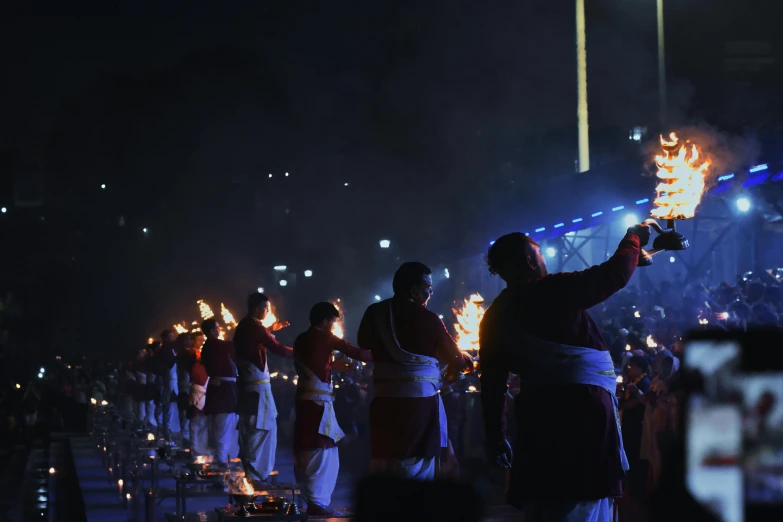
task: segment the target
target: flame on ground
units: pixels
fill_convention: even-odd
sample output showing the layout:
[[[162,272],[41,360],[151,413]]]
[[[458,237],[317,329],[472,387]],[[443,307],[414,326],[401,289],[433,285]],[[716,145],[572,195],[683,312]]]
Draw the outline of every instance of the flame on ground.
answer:
[[[452,309],[458,322],[453,325],[456,331],[456,336],[455,341],[459,349],[465,351],[479,349],[479,326],[485,312],[483,298],[477,292],[464,301],[462,310]]]
[[[340,299],[338,299],[332,303],[338,311],[340,315],[339,319],[335,322],[331,332],[337,337],[343,339],[344,337],[344,316],[340,306]]]
[[[660,139],[664,154],[655,156],[658,169],[657,176],[661,181],[656,188],[657,195],[654,204],[656,208],[650,214],[653,218],[662,219],[681,219],[693,217],[705,188],[705,182],[706,172],[711,164],[710,158],[701,158],[698,147],[687,139],[684,143],[680,143],[679,139],[673,131],[668,142],[662,135]]]
[[[658,347],[658,345],[651,335],[648,335],[646,341],[648,349],[649,348],[654,348]]]
[[[242,477],[241,491],[243,495],[253,495],[254,493],[254,489],[253,487],[249,482],[246,477]]]

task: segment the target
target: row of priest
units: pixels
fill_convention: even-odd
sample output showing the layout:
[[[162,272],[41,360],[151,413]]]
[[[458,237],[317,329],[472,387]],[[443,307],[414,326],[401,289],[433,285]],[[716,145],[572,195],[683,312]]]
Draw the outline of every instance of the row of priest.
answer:
[[[268,298],[260,292],[248,296],[246,317],[238,323],[232,342],[221,340],[218,322],[207,318],[200,327],[206,340],[199,351],[202,336],[192,336],[188,347],[177,352],[172,335],[165,331],[163,345],[150,357],[145,351],[129,366],[127,375],[142,389],[149,389],[149,379],[162,379],[162,397],[143,392],[134,393],[133,409],[140,420],[172,430],[181,427],[195,454],[212,453],[220,463],[230,458],[238,438],[238,453],[246,473],[265,483],[273,471],[277,444],[277,416],[267,359],[268,351],[293,360],[298,374],[294,431],[295,475],[311,515],[327,515],[339,468],[337,445],[344,435],[337,422],[333,405],[332,363],[335,350],[357,360],[373,363],[374,397],[370,407],[371,469],[375,472],[389,472],[415,479],[433,479],[449,444],[446,416],[440,395],[443,373],[473,372],[473,359],[459,350],[439,316],[426,308],[432,293],[432,271],[422,263],[405,262],[393,278],[394,297],[369,306],[358,329],[358,348],[331,333],[340,311],[329,302],[317,303],[310,312],[310,328],[297,337],[292,348],[280,343],[272,333],[289,325],[278,321],[266,328],[263,323],[270,311]],[[602,265],[570,274],[548,274],[538,245],[523,234],[510,234],[496,240],[488,255],[490,271],[504,279],[508,286],[488,310],[480,326],[482,398],[489,459],[503,467],[513,467],[508,500],[534,520],[609,520],[613,499],[621,495],[621,481],[627,468],[614,394],[614,367],[602,338],[586,309],[608,298],[628,283],[651,232],[644,224],[631,227],[612,258]],[[519,428],[515,458],[503,433],[502,408],[509,371],[520,375],[521,391],[515,402]],[[207,449],[207,431],[211,430],[216,447]],[[180,404],[180,416],[176,416],[173,404]]]

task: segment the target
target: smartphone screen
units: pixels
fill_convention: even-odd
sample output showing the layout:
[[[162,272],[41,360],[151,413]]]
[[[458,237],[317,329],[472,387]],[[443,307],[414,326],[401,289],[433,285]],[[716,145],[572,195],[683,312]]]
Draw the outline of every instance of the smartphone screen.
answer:
[[[723,522],[742,522],[744,518],[742,454],[743,456],[743,397],[736,392],[741,368],[741,347],[736,341],[693,340],[686,345],[684,351],[684,367],[699,385],[689,394],[685,420],[686,486],[693,497]]]

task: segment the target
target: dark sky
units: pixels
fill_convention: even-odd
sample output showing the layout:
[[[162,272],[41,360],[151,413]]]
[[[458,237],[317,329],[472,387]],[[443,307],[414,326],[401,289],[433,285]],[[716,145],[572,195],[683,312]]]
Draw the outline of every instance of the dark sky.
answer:
[[[353,310],[366,306],[366,297],[380,291],[399,260],[415,258],[437,265],[485,248],[488,237],[513,229],[524,213],[536,212],[535,184],[548,176],[573,172],[576,149],[576,88],[573,2],[504,0],[486,3],[444,0],[431,2],[249,2],[207,7],[118,7],[83,1],[80,7],[44,7],[0,17],[0,146],[41,167],[47,197],[41,210],[20,210],[16,227],[40,256],[58,260],[46,268],[48,277],[64,282],[59,295],[69,306],[58,320],[70,325],[83,314],[99,316],[103,336],[123,327],[136,340],[177,319],[198,298],[230,304],[239,316],[244,294],[259,285],[274,286],[271,266],[280,263],[324,275],[306,291],[302,284],[272,297],[300,318],[314,300],[356,294]],[[588,78],[593,163],[642,162],[626,138],[635,124],[654,128],[657,121],[657,78],[654,0],[612,0],[588,5]],[[744,2],[740,11],[729,1],[671,0],[666,4],[670,106],[677,123],[710,121],[721,109],[724,42],[734,39],[780,38],[772,24],[780,17],[765,1]],[[377,242],[383,236],[394,240],[394,253],[378,253]],[[110,314],[103,303],[119,302]],[[34,234],[24,223],[37,222]]]

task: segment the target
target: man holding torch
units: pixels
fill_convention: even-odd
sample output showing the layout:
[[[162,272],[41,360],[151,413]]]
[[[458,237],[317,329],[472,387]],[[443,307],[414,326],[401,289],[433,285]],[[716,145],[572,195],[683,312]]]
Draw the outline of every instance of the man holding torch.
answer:
[[[269,298],[264,293],[254,293],[249,296],[247,301],[248,315],[238,323],[233,339],[236,354],[240,380],[240,396],[238,408],[240,415],[239,427],[240,455],[245,471],[254,475],[264,483],[274,469],[277,440],[277,411],[272,392],[267,357],[267,349],[285,358],[293,358],[293,349],[278,342],[269,331],[276,331],[288,326],[287,322],[276,321],[269,329],[262,324],[270,312]]]
[[[488,251],[487,260],[490,272],[499,276],[508,284],[487,311],[480,326],[481,381],[486,439],[491,460],[504,467],[512,467],[507,501],[525,513],[525,520],[570,521],[611,521],[613,499],[621,496],[623,478],[628,467],[619,427],[615,393],[616,382],[613,362],[598,328],[586,311],[626,286],[638,263],[641,248],[650,240],[649,226],[637,225],[628,229],[615,254],[604,263],[581,272],[549,274],[538,244],[521,232],[501,236]],[[514,462],[501,425],[509,371],[520,376],[520,392],[515,401],[518,434]]]
[[[371,350],[374,363],[373,377],[375,396],[370,408],[371,467],[373,472],[393,472],[407,478],[433,479],[439,466],[441,456],[448,446],[447,424],[444,407],[438,392],[441,387],[441,361],[455,370],[473,369],[472,360],[461,352],[438,315],[425,308],[432,294],[432,272],[425,264],[407,261],[400,266],[393,278],[394,297],[372,305],[366,310],[358,332],[358,342],[361,348]]]

